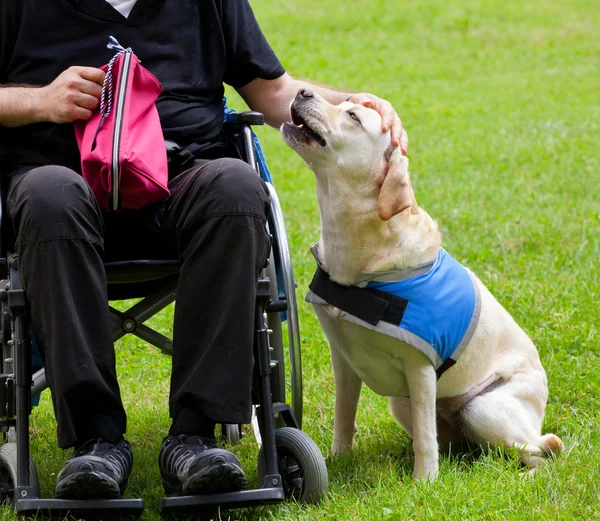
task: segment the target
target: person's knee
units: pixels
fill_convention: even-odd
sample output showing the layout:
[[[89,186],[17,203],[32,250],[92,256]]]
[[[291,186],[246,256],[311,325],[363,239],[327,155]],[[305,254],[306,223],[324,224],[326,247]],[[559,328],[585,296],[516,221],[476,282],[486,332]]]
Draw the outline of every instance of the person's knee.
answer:
[[[44,166],[32,170],[19,179],[9,195],[9,211],[15,225],[17,233],[35,231],[30,237],[31,240],[38,240],[60,238],[85,238],[95,241],[100,241],[101,216],[99,209],[89,186],[81,176],[72,170],[58,166]]]
[[[66,211],[73,205],[82,205],[86,206],[90,204],[90,197],[89,188],[82,176],[67,168],[59,166],[46,166],[32,169],[21,179],[17,181],[17,185],[11,190],[10,201],[17,206],[16,210],[26,210],[31,217],[45,219],[51,218]]]
[[[243,161],[231,158],[222,158],[214,161],[212,166],[214,174],[211,178],[209,192],[214,204],[211,211],[215,214],[248,215],[265,219],[268,215],[270,202],[268,191],[263,181],[252,167]]]

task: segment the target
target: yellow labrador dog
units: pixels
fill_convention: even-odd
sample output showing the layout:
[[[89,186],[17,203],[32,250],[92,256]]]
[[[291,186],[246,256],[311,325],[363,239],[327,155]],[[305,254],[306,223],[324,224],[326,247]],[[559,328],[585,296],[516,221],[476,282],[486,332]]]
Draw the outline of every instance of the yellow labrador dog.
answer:
[[[336,388],[333,454],[351,450],[356,429],[355,420],[362,381],[377,393],[388,397],[393,415],[412,438],[415,457],[414,475],[419,478],[434,478],[438,471],[438,444],[457,443],[466,440],[488,447],[498,445],[520,448],[522,462],[534,469],[548,456],[562,451],[563,443],[555,434],[541,434],[548,392],[546,375],[533,342],[477,278],[443,250],[437,223],[416,203],[408,172],[408,159],[390,144],[390,135],[381,131],[381,116],[374,110],[348,102],[335,106],[307,90],[301,90],[291,105],[292,122],[282,125],[283,140],[296,151],[315,173],[321,220],[321,239],[313,249],[318,265],[307,300],[312,302],[330,345]]]

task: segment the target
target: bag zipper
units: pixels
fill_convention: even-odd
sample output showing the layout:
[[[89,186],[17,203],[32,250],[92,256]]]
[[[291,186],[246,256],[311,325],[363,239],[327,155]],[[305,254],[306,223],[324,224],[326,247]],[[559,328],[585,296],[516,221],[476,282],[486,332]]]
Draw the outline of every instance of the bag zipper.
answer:
[[[115,211],[119,209],[120,192],[119,187],[121,164],[119,156],[120,152],[120,145],[123,122],[123,117],[126,93],[132,53],[125,50],[124,59],[120,78],[118,95],[116,104],[115,125],[112,147],[112,172],[111,209]]]

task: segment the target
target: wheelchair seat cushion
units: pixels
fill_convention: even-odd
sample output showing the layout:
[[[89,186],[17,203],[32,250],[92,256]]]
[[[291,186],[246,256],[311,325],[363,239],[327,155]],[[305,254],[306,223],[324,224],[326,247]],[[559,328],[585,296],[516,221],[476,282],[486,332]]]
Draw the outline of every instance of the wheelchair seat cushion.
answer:
[[[149,281],[177,275],[180,268],[180,262],[177,260],[128,260],[126,261],[120,261],[108,262],[104,264],[108,284],[129,284]]]

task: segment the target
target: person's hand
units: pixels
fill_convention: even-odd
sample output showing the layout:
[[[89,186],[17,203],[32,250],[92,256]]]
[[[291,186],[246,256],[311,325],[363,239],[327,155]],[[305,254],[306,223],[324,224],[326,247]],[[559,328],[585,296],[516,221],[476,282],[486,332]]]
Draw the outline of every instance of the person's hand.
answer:
[[[100,101],[105,72],[97,68],[73,66],[59,75],[52,83],[38,90],[40,98],[39,105],[43,120],[61,124],[70,123],[76,120],[87,120],[91,118],[92,112],[98,105]]]
[[[382,118],[382,131],[386,133],[389,129],[391,133],[391,141],[394,146],[400,146],[403,154],[406,155],[408,146],[408,137],[406,132],[403,128],[401,120],[391,104],[387,101],[372,94],[366,93],[357,93],[350,96],[349,101],[371,108],[378,112]]]

